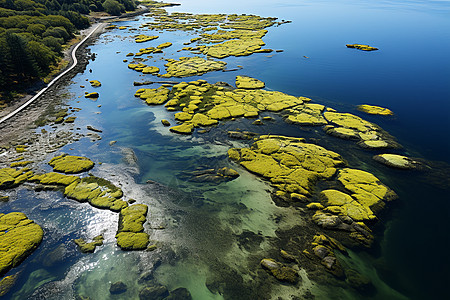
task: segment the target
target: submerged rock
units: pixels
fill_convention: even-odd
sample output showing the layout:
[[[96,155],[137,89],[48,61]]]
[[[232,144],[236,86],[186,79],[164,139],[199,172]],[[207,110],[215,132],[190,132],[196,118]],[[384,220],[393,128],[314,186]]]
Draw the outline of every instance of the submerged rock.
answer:
[[[299,277],[298,272],[292,268],[284,265],[272,259],[264,259],[260,262],[262,266],[263,267],[269,271],[276,278],[281,281],[285,281],[291,283],[295,283],[298,281]]]
[[[191,300],[193,299],[189,291],[185,288],[180,287],[170,292],[170,295],[167,297],[163,299],[167,300]]]
[[[7,276],[3,278],[0,282],[0,297],[2,297],[8,293],[14,285],[17,280],[18,276],[18,274],[14,274],[14,275]]]
[[[39,246],[43,238],[43,231],[40,226],[35,223],[31,220],[27,218],[25,214],[18,212],[11,212],[13,213],[4,214],[0,213],[0,277],[10,269],[17,266]]]
[[[159,285],[158,286],[154,286],[146,287],[141,290],[139,294],[139,299],[142,300],[160,300],[165,299],[169,296],[169,292],[166,286]]]
[[[111,285],[109,290],[111,294],[119,294],[123,293],[127,291],[127,285],[121,281],[119,281],[112,284]]]

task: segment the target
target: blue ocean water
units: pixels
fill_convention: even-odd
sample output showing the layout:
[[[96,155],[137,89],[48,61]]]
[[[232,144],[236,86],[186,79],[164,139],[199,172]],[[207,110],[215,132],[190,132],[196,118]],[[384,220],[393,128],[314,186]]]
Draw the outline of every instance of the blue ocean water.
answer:
[[[288,125],[280,120],[271,126],[256,129],[247,121],[226,122],[209,136],[175,137],[160,124],[161,118],[174,119],[163,107],[150,107],[134,96],[133,81],[151,80],[157,78],[131,71],[123,61],[127,52],[137,52],[142,46],[129,37],[131,32],[116,30],[105,33],[90,48],[97,56],[87,67],[87,71],[76,76],[67,89],[72,95],[67,105],[81,108],[74,126],[82,128],[90,125],[103,130],[102,139],[93,143],[85,139],[67,146],[63,150],[72,154],[86,156],[104,164],[93,169],[94,175],[117,176],[125,192],[151,207],[149,227],[167,226],[165,231],[152,230],[151,238],[172,245],[175,259],[167,257],[154,276],[170,288],[187,287],[195,299],[220,299],[221,295],[210,292],[205,285],[210,271],[231,266],[245,274],[239,267],[248,253],[235,249],[236,236],[249,231],[273,238],[276,226],[271,216],[286,212],[271,204],[266,185],[245,171],[237,181],[216,186],[185,182],[176,174],[202,166],[227,166],[226,151],[230,146],[223,143],[223,130],[239,128],[271,133],[319,138],[326,147],[342,154],[352,167],[370,171],[398,193],[400,199],[389,205],[376,228],[376,242],[373,249],[352,253],[355,264],[376,282],[376,295],[364,296],[330,287],[329,291],[316,295],[316,299],[438,299],[447,296],[449,259],[444,250],[450,244],[448,188],[441,185],[449,174],[450,126],[448,115],[450,107],[450,1],[249,1],[212,1],[189,0],[179,1],[182,5],[167,10],[197,13],[244,13],[278,17],[293,22],[269,29],[264,39],[268,48],[285,50],[280,53],[225,59],[230,68],[240,64],[245,68],[236,72],[215,72],[196,77],[177,79],[186,81],[201,78],[210,82],[223,81],[233,84],[236,75],[248,75],[266,82],[266,88],[298,96],[305,96],[342,112],[351,112],[377,124],[397,138],[404,148],[401,152],[430,161],[441,161],[442,173],[429,178],[415,172],[393,170],[372,161],[373,152],[362,150],[350,143],[326,136],[318,129],[302,129]],[[44,227],[46,233],[43,245],[21,265],[25,274],[7,297],[21,299],[44,296],[48,299],[67,299],[74,294],[86,295],[94,299],[109,299],[109,283],[123,279],[130,287],[125,299],[137,299],[137,292],[131,288],[156,255],[149,253],[124,253],[115,247],[114,233],[118,215],[66,200],[57,192],[34,193],[22,188],[14,200],[0,206],[2,212],[22,211]],[[103,232],[106,237],[106,245],[91,256],[78,253],[71,240],[84,234],[91,237]],[[196,35],[184,32],[163,32],[157,44],[169,41],[175,45],[165,50],[165,59],[188,55],[175,52]],[[364,103],[389,107],[396,115],[391,118],[370,117],[357,111],[356,105]],[[98,101],[84,99],[86,79],[102,81]],[[369,53],[345,48],[346,43],[367,43],[381,50]],[[143,185],[148,179],[178,191],[176,195]],[[59,244],[67,252],[62,261],[49,262],[44,257],[57,253]],[[134,164],[123,165],[124,153],[130,150],[135,153]],[[143,17],[117,24],[135,26],[147,21]],[[155,55],[151,62],[162,69],[165,62]],[[118,141],[112,148],[108,142]]]

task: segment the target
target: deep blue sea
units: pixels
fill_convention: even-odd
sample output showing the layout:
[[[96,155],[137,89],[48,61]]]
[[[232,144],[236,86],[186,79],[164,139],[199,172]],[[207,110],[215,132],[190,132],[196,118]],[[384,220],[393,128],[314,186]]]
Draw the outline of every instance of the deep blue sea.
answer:
[[[134,96],[136,89],[132,81],[159,80],[151,75],[144,75],[127,68],[126,54],[143,48],[130,37],[141,31],[115,30],[104,32],[89,49],[97,56],[63,91],[71,94],[66,105],[80,108],[74,127],[84,132],[87,124],[102,129],[101,140],[93,142],[86,138],[63,147],[62,152],[90,157],[97,164],[92,173],[106,178],[121,186],[127,196],[150,206],[146,230],[159,246],[156,252],[122,252],[115,244],[117,214],[96,209],[64,198],[60,192],[35,192],[22,187],[11,196],[11,201],[0,204],[1,212],[22,211],[45,229],[44,243],[17,269],[22,271],[19,281],[5,299],[70,299],[80,294],[95,299],[137,299],[142,283],[138,281],[144,273],[153,270],[153,280],[171,289],[186,287],[195,299],[223,299],[223,295],[210,289],[212,282],[233,282],[230,277],[238,277],[248,285],[256,271],[247,269],[247,260],[266,252],[279,227],[288,228],[293,217],[301,218],[296,211],[275,206],[270,197],[268,184],[228,161],[226,153],[230,146],[226,141],[226,130],[239,128],[254,131],[320,139],[322,145],[341,154],[352,167],[372,172],[399,195],[399,199],[388,205],[375,229],[376,240],[373,249],[351,251],[352,266],[371,278],[377,293],[363,296],[341,287],[304,281],[303,286],[319,299],[444,299],[448,297],[450,259],[447,253],[450,242],[450,202],[448,181],[450,160],[450,1],[368,1],[364,0],[308,1],[280,0],[218,1],[184,0],[181,6],[167,8],[169,12],[253,14],[293,21],[271,29],[263,39],[267,48],[285,50],[277,53],[225,58],[229,69],[241,64],[244,68],[235,72],[217,72],[175,80],[189,81],[201,78],[211,83],[223,81],[233,84],[236,75],[248,75],[264,81],[267,89],[311,98],[314,102],[357,115],[380,126],[396,138],[403,147],[398,153],[431,161],[436,170],[426,174],[415,171],[394,170],[374,162],[371,157],[379,152],[360,149],[352,143],[328,136],[319,128],[302,128],[284,123],[277,114],[271,114],[277,121],[273,125],[256,128],[247,120],[224,122],[208,134],[182,137],[173,134],[160,124],[161,119],[175,120],[163,106],[150,107]],[[216,185],[200,184],[184,180],[180,173],[200,167],[234,167],[241,175],[237,180]],[[174,45],[165,50],[164,59],[190,55],[187,51],[177,52],[196,34],[188,32],[156,32],[140,29],[144,34],[160,36],[155,45],[169,41]],[[80,254],[71,240],[80,236],[90,238],[101,233],[105,235],[105,245],[88,255]],[[356,110],[357,104],[369,104],[387,107],[396,114],[392,117],[368,116]],[[239,246],[240,238],[249,233],[264,237],[259,246],[251,251]],[[281,284],[267,298],[291,299],[297,290]],[[99,100],[93,101],[83,97],[85,91],[93,91],[85,80],[102,81]],[[108,288],[116,280],[128,284],[128,291],[122,295],[110,296]],[[348,43],[368,44],[381,50],[366,52],[345,48]],[[116,24],[136,27],[150,20],[147,16]],[[155,54],[151,64],[162,68],[165,61]],[[235,295],[247,285],[236,282]],[[44,161],[41,170],[50,171]],[[280,222],[274,222],[275,216],[283,216]]]

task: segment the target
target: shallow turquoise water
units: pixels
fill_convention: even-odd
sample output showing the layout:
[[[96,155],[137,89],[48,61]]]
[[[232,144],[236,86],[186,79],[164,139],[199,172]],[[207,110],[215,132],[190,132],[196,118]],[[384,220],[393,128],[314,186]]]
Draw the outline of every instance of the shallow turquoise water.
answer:
[[[121,184],[126,195],[150,206],[148,233],[162,245],[157,252],[122,252],[115,247],[116,214],[99,210],[65,199],[57,192],[34,193],[25,189],[19,189],[16,199],[0,206],[2,212],[23,211],[45,229],[45,239],[40,248],[21,265],[24,274],[7,298],[18,299],[33,298],[68,299],[78,294],[89,296],[93,299],[109,299],[109,284],[121,280],[129,286],[127,293],[113,299],[133,299],[138,297],[140,275],[160,264],[153,277],[171,290],[180,287],[188,288],[195,299],[221,299],[221,295],[212,293],[205,283],[226,282],[233,288],[225,293],[230,299],[252,299],[249,286],[258,270],[248,268],[271,248],[269,242],[278,227],[288,228],[292,218],[302,219],[298,212],[275,206],[270,199],[268,185],[228,162],[225,151],[230,147],[225,136],[226,130],[238,128],[261,132],[317,138],[322,145],[343,155],[352,167],[368,170],[397,192],[401,198],[387,209],[376,229],[377,243],[372,250],[352,253],[356,268],[371,277],[377,287],[377,294],[363,297],[373,299],[429,299],[445,297],[448,278],[449,257],[436,250],[449,244],[448,223],[449,216],[448,190],[436,188],[429,179],[417,173],[391,170],[372,161],[373,152],[361,150],[351,143],[325,136],[320,129],[289,126],[280,120],[272,125],[256,128],[248,121],[225,122],[206,135],[195,134],[191,137],[176,137],[160,124],[161,118],[174,119],[163,107],[149,107],[133,96],[137,88],[132,85],[132,81],[157,79],[128,69],[123,61],[127,52],[136,52],[143,46],[130,39],[128,31],[113,30],[103,34],[90,50],[97,54],[84,73],[76,76],[68,89],[73,96],[67,105],[81,108],[74,126],[83,129],[88,125],[103,129],[102,140],[92,143],[87,138],[65,147],[64,152],[91,157],[98,164],[91,172]],[[198,13],[248,13],[277,17],[294,22],[270,29],[264,40],[269,48],[285,50],[274,55],[257,54],[247,57],[225,59],[229,66],[243,65],[245,69],[235,72],[215,72],[182,80],[206,79],[210,82],[225,81],[232,84],[236,75],[249,75],[264,81],[267,88],[298,96],[309,96],[316,102],[359,115],[379,125],[396,137],[410,156],[449,162],[449,137],[450,61],[447,56],[450,49],[450,6],[448,1],[349,1],[233,1],[224,2],[180,1],[183,5],[168,10]],[[230,166],[239,170],[241,177],[234,181],[217,185],[201,184],[184,180],[178,173],[195,170],[197,166],[212,167]],[[320,299],[362,299],[360,295],[348,290],[325,285],[309,286],[305,279],[304,284]],[[105,245],[91,255],[80,255],[71,240],[82,236],[91,238],[101,233],[106,237]],[[159,33],[158,44],[169,41],[175,45],[165,50],[165,58],[183,56],[175,51],[194,36],[184,32]],[[389,107],[397,115],[393,118],[368,117],[356,111],[355,105],[365,103]],[[101,80],[100,97],[97,101],[85,99],[86,80]],[[378,47],[379,51],[368,53],[346,49],[345,43],[366,43]],[[288,296],[296,293],[295,289],[282,285],[273,289],[273,295]],[[134,25],[144,23],[140,18],[120,25]],[[155,65],[162,68],[164,62],[155,54]],[[131,149],[137,159],[124,161]],[[240,243],[249,235],[250,245]],[[118,141],[114,146],[108,146],[111,140]],[[149,179],[158,184],[144,184]],[[162,224],[166,229],[156,230]]]

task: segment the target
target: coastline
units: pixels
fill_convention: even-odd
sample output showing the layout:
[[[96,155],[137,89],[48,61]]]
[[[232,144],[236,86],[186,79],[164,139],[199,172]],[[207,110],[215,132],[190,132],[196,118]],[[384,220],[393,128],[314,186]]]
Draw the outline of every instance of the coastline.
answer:
[[[140,6],[137,11],[126,13],[120,16],[114,16],[102,18],[94,18],[95,22],[88,28],[80,32],[81,41],[72,45],[65,51],[62,59],[69,62],[67,66],[54,75],[49,85],[37,82],[34,86],[29,88],[27,94],[19,99],[12,105],[0,111],[0,120],[20,109],[20,111],[0,123],[0,150],[7,150],[15,143],[24,138],[23,134],[36,126],[34,124],[50,105],[54,104],[55,100],[62,97],[56,92],[63,87],[77,74],[85,70],[86,66],[91,58],[88,48],[104,31],[108,22],[121,20],[140,15],[149,11],[148,7]],[[38,94],[40,94],[37,98],[25,108],[20,108]],[[73,67],[73,55],[77,60],[77,64]],[[84,41],[84,37],[91,35]],[[67,72],[70,67],[71,69]]]

